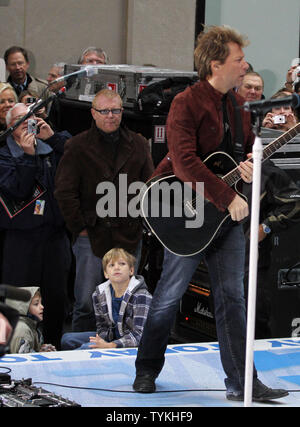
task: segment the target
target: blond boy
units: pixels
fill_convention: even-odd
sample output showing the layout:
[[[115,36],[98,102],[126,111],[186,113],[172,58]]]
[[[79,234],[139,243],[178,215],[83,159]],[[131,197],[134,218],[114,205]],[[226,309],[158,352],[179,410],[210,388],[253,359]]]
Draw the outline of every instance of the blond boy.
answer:
[[[97,332],[68,333],[63,336],[62,341],[62,350],[80,348],[106,348],[137,347],[141,337],[152,297],[148,290],[143,277],[139,275],[134,275],[134,268],[135,258],[122,248],[114,248],[105,254],[102,261],[103,269],[106,281],[98,286],[92,296],[96,320]]]

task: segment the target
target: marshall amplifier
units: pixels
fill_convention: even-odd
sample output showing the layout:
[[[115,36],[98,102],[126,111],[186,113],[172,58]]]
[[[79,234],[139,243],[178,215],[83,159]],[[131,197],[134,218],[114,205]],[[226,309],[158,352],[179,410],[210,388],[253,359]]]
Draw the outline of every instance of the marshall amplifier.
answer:
[[[300,240],[298,237],[300,234],[300,224],[297,224],[287,230],[272,234],[272,239],[271,256],[272,262],[267,274],[266,283],[270,296],[271,301],[270,308],[270,329],[273,338],[280,338],[296,336],[300,336]],[[300,135],[298,134],[288,143],[279,149],[270,159],[274,164],[291,176],[291,177],[300,188]],[[271,142],[284,132],[279,131],[262,129],[262,142],[264,147]]]
[[[192,337],[194,342],[213,341],[217,339],[215,322],[212,305],[212,301],[210,297],[210,293],[209,289],[200,287],[197,285],[190,284],[188,289],[181,301],[178,316],[178,326],[181,327],[181,336],[183,333],[184,329],[190,329],[189,334],[185,330],[185,335]]]
[[[188,289],[181,299],[180,306],[174,326],[171,335],[173,341],[186,342],[203,342],[216,341],[217,337],[214,314],[213,300],[210,290],[209,276],[205,264],[201,263],[195,273],[189,285]]]
[[[270,327],[273,338],[296,337],[300,337],[300,239],[296,236],[300,236],[300,224],[289,229],[272,235],[272,245],[271,254],[272,264],[268,273],[268,281],[271,298],[271,312]]]
[[[269,334],[263,338],[277,338],[300,337],[300,239],[294,237],[300,235],[300,223],[290,229],[272,235],[271,256],[272,263],[264,276],[265,280],[265,291],[269,296],[270,302],[269,325]],[[180,306],[171,335],[173,342],[207,342],[217,340],[214,313],[213,299],[211,293],[208,273],[205,264],[200,264],[192,279],[186,292],[181,299]]]

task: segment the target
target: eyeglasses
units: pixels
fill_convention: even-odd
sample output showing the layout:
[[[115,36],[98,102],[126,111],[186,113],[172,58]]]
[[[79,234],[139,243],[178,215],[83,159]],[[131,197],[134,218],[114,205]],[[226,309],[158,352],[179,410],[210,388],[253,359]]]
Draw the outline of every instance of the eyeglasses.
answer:
[[[112,114],[116,115],[121,113],[123,109],[122,108],[110,109],[100,109],[102,110],[96,109],[94,106],[93,108],[94,110],[98,112],[102,115],[107,115],[111,112]]]

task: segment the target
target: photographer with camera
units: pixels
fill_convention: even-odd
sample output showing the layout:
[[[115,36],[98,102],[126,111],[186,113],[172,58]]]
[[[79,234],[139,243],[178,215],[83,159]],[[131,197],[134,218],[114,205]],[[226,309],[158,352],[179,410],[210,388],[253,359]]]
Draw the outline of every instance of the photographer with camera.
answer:
[[[22,103],[29,107],[39,100],[39,98],[37,93],[33,91],[29,90],[22,91],[18,98],[20,103]],[[49,124],[50,124],[47,119],[47,115],[46,108],[44,105],[40,110],[36,111],[35,114],[36,117],[40,117],[44,120]]]
[[[6,140],[6,145],[0,149],[0,227],[6,230],[3,253],[2,283],[22,287],[35,285],[40,287],[45,308],[44,315],[44,328],[43,333],[46,341],[52,343],[59,348],[65,313],[65,293],[71,261],[70,244],[66,234],[64,222],[53,194],[54,188],[54,179],[58,163],[63,153],[65,141],[71,137],[67,131],[55,133],[49,125],[41,118],[31,116],[16,127]],[[6,118],[8,128],[16,124],[29,111],[25,104],[18,103],[8,111]]]
[[[283,131],[285,132],[293,127],[297,124],[298,120],[291,106],[282,106],[280,107],[275,107],[269,112],[265,116],[263,120],[262,125],[264,127]],[[273,99],[285,98],[288,94],[284,91],[279,91],[270,98]]]

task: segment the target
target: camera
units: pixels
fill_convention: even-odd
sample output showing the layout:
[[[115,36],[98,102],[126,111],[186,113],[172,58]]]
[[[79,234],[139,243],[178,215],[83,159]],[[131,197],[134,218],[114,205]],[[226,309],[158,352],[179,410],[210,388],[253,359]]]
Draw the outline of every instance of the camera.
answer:
[[[36,102],[37,98],[35,97],[27,97],[26,102],[26,104],[31,104]]]
[[[38,132],[38,130],[37,121],[33,119],[29,119],[28,122],[28,134],[32,134],[36,135]]]
[[[276,124],[282,124],[286,123],[286,116],[284,115],[277,115],[273,116],[273,123]]]

